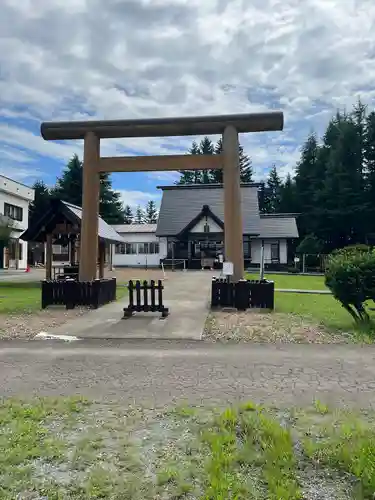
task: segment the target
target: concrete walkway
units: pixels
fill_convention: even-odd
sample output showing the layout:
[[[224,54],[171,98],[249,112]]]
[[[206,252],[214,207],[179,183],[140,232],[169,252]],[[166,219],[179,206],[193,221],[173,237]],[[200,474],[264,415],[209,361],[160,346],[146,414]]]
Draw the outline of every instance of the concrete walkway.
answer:
[[[98,401],[115,401],[133,405],[145,404],[150,407],[159,407],[168,404],[185,402],[212,405],[250,399],[257,402],[286,407],[292,405],[310,405],[315,398],[334,406],[339,405],[360,408],[375,408],[375,346],[337,345],[226,345],[181,341],[129,341],[86,340],[69,343],[50,341],[30,342],[6,341],[0,342],[0,396],[67,396],[79,394]]]
[[[209,310],[210,292],[212,273],[200,272],[178,272],[169,274],[164,282],[163,301],[165,306],[169,308],[170,314],[166,319],[160,319],[160,313],[137,313],[129,319],[123,319],[123,308],[128,305],[128,298],[107,305],[84,316],[73,320],[59,327],[45,333],[55,335],[68,335],[81,338],[112,339],[146,338],[163,339],[185,339],[200,340]]]

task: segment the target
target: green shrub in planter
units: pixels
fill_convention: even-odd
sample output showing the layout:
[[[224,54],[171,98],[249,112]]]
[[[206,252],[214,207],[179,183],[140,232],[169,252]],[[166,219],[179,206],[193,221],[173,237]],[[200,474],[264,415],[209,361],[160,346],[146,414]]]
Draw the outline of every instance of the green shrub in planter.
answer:
[[[371,250],[353,249],[339,251],[334,253],[329,257],[325,275],[325,284],[331,290],[333,295],[352,316],[356,322],[360,322],[364,323],[369,322],[369,317],[364,304],[367,300],[375,300],[375,251]]]

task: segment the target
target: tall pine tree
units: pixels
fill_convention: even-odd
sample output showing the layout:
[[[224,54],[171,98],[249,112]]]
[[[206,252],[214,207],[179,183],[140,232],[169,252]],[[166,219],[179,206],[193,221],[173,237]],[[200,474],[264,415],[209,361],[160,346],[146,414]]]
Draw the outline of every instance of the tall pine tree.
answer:
[[[375,244],[375,111],[373,111],[366,117],[366,127],[364,141],[364,146],[365,154],[364,152],[365,162],[364,173],[365,191],[366,209],[367,235],[368,243]]]
[[[200,154],[205,155],[213,155],[214,153],[214,146],[212,142],[208,137],[204,137],[200,143],[199,148]],[[211,171],[207,170],[203,170],[201,173],[201,183],[204,184],[208,184],[212,182],[212,179],[210,173]]]
[[[138,204],[136,211],[134,221],[135,224],[144,224],[145,222],[145,214],[143,209]]]
[[[158,219],[158,213],[155,202],[151,200],[147,203],[145,213],[145,222],[149,224],[156,224]]]
[[[124,224],[132,224],[134,219],[133,213],[131,207],[128,205],[127,204],[124,208]]]
[[[337,132],[335,143],[329,154],[325,179],[320,198],[322,216],[318,220],[319,224],[315,233],[319,237],[325,242],[328,250],[363,241],[364,236],[363,232],[364,208],[362,184],[362,171],[359,159],[359,144],[360,138],[355,124],[350,117],[346,116],[336,122]]]
[[[31,226],[44,216],[50,207],[51,199],[51,195],[49,190],[43,180],[39,180],[34,183],[32,187],[35,193],[34,200],[30,205],[29,210],[29,226]]]
[[[180,175],[180,179],[178,180],[177,184],[193,184],[200,183],[201,173],[201,171],[193,170],[182,170],[184,171],[179,171]],[[194,140],[189,151],[188,150],[188,154],[195,155],[200,154],[200,152],[198,144]]]
[[[52,196],[73,204],[78,206],[82,206],[82,193],[83,183],[82,176],[83,166],[77,155],[74,155],[67,165],[62,174],[57,180],[55,188],[51,192]],[[107,223],[111,224],[122,223],[124,219],[123,207],[120,198],[120,194],[114,191],[108,173],[102,173],[100,176],[100,198],[99,213]]]
[[[99,210],[100,214],[105,221],[110,224],[120,224],[124,222],[124,214],[123,205],[121,199],[120,194],[112,189],[112,184],[108,173],[100,173],[100,201]]]
[[[240,174],[241,182],[246,183],[251,183],[253,174],[252,163],[250,157],[244,153],[244,149],[240,144],[239,146],[239,156]]]
[[[280,210],[281,199],[282,183],[281,179],[279,176],[275,165],[274,164],[270,171],[267,179],[265,193],[264,202],[264,207],[265,213],[278,213]]]
[[[180,171],[180,178],[177,184],[205,184],[214,183],[223,184],[223,173],[222,169],[213,169],[215,170],[201,171]],[[223,149],[222,139],[219,139],[215,145],[212,142],[207,136],[198,145],[194,140],[188,154],[204,154],[208,155],[215,154],[221,154]],[[253,170],[252,169],[251,159],[245,154],[242,146],[240,144],[239,149],[239,161],[241,182],[247,183],[252,181]]]
[[[53,197],[55,197],[78,206],[82,207],[82,190],[83,186],[82,175],[82,163],[79,159],[76,153],[69,161],[64,170],[61,176],[57,178],[57,182],[52,192]]]
[[[280,192],[280,196],[279,213],[297,213],[296,187],[294,182],[289,172],[283,184],[282,182]]]

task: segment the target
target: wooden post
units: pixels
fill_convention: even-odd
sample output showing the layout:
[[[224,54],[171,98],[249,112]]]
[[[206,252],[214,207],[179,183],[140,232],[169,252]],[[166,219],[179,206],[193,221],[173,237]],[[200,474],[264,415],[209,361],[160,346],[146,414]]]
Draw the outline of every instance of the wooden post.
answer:
[[[229,281],[236,282],[244,277],[243,229],[242,220],[241,193],[240,178],[239,155],[239,145],[237,129],[230,125],[225,128],[223,135],[223,144],[224,166],[223,170],[224,192],[224,228],[225,250],[225,260],[233,263],[234,273]]]
[[[82,221],[81,226],[79,275],[79,281],[91,281],[96,278],[97,268],[98,246],[98,225],[99,203],[100,178],[97,168],[100,155],[100,139],[92,132],[87,132],[84,141],[83,185]]]
[[[20,253],[19,240],[17,237],[14,241],[15,251],[15,267],[17,271],[19,268],[19,257]]]
[[[105,258],[105,253],[106,249],[105,242],[99,240],[99,279],[103,279],[104,278]]]
[[[80,261],[80,242],[77,234],[77,237],[75,243],[76,262],[77,263],[81,262]]]
[[[76,261],[76,256],[75,247],[76,241],[74,237],[73,239],[71,239],[69,243],[70,247],[70,262],[71,266],[75,265]]]
[[[109,269],[111,272],[114,271],[113,259],[113,255],[115,251],[115,245],[111,243],[109,245]]]
[[[261,281],[264,280],[264,252],[265,250],[264,245],[264,241],[262,238],[261,243],[261,248],[260,265],[260,279]]]
[[[172,241],[172,271],[176,270],[175,269],[175,243],[176,242]]]
[[[45,262],[46,260],[46,280],[51,280],[52,278],[52,259],[53,255],[52,238],[52,233],[48,233],[46,237],[46,257]]]

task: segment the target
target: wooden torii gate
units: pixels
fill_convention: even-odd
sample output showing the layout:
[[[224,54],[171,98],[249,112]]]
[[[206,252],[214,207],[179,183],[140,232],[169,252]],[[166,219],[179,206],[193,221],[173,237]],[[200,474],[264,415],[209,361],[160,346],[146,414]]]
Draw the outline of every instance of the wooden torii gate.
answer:
[[[96,278],[98,249],[98,224],[100,177],[100,172],[128,172],[223,169],[224,199],[224,243],[225,259],[233,263],[234,273],[231,280],[235,282],[242,278],[244,274],[243,241],[243,227],[242,223],[238,137],[239,133],[283,130],[283,112],[274,112],[213,116],[128,120],[69,122],[44,122],[41,126],[41,135],[46,140],[84,140],[83,183],[83,194],[79,276],[80,281],[90,281]],[[120,157],[100,157],[100,139],[134,137],[152,137],[210,135],[222,134],[223,142],[223,152],[219,155],[176,155]]]

